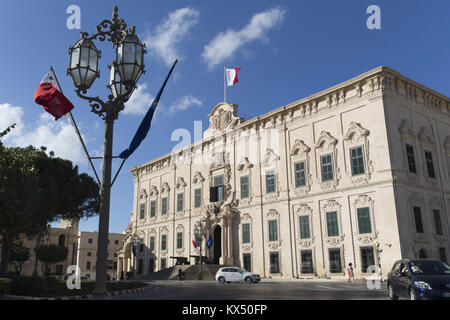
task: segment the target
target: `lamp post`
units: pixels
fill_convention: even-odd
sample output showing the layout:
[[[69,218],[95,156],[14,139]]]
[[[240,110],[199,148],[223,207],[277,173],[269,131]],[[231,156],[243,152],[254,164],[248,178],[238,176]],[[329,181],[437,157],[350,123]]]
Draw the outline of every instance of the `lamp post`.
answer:
[[[199,244],[200,250],[200,266],[198,278],[200,280],[202,280],[202,251],[203,239],[207,238],[206,237],[206,229],[205,225],[201,222],[198,222],[194,227],[194,234],[196,243],[201,243]]]
[[[118,17],[118,7],[115,5],[112,20],[103,20],[96,28],[96,33],[92,35],[82,32],[81,38],[74,46],[69,49],[70,59],[70,65],[67,72],[72,78],[78,97],[88,101],[91,106],[91,111],[101,117],[105,122],[101,194],[98,241],[98,255],[96,268],[97,272],[93,295],[98,298],[105,298],[107,294],[106,285],[107,252],[108,244],[110,202],[113,131],[114,121],[118,119],[118,113],[124,109],[124,105],[131,96],[141,75],[145,72],[144,60],[145,46],[135,34],[135,27],[127,28],[125,21]],[[110,79],[108,87],[111,91],[106,102],[97,97],[90,97],[85,95],[96,79],[100,77],[100,73],[98,69],[98,61],[101,55],[92,40],[106,41],[111,42],[117,56],[111,66]]]

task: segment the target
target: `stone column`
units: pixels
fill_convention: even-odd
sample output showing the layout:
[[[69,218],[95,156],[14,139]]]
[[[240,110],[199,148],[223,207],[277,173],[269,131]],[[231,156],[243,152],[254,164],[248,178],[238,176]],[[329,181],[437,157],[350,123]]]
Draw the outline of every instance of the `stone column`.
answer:
[[[233,253],[233,246],[232,227],[232,217],[228,217],[227,220],[227,263],[230,264],[234,264]]]
[[[123,267],[123,258],[120,258],[119,256],[118,263],[117,276],[117,280],[121,280],[120,279],[122,273]]]
[[[221,256],[219,260],[219,264],[223,265],[227,264],[226,255],[227,257],[227,246],[226,239],[227,231],[226,233],[227,228],[226,223],[226,219],[224,218],[222,218],[223,224],[222,222],[221,235]]]

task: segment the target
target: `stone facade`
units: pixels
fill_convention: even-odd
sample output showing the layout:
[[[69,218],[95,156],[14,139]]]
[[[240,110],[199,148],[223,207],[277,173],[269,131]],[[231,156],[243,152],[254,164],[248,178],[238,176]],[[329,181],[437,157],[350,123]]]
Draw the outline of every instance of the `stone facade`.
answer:
[[[85,232],[81,231],[78,235],[77,265],[80,269],[80,276],[84,278],[85,277],[91,280],[95,280],[96,270],[98,243],[98,232]],[[109,238],[107,261],[107,273],[109,278],[112,279],[116,276],[116,272],[118,267],[118,252],[123,246],[123,240],[125,236],[124,234],[109,233],[108,240]]]
[[[342,277],[348,263],[352,262],[357,278],[371,276],[369,265],[381,263],[383,279],[396,259],[422,256],[444,259],[450,252],[448,207],[450,191],[450,99],[409,79],[387,67],[379,67],[343,83],[255,118],[246,121],[237,115],[237,106],[224,103],[215,106],[209,116],[211,125],[204,133],[201,141],[131,169],[134,179],[133,209],[119,261],[120,271],[131,271],[140,263],[138,274],[154,271],[174,264],[173,256],[188,258],[192,264],[199,251],[192,246],[195,226],[200,221],[206,230],[206,241],[211,234],[213,246],[205,252],[212,262],[242,266],[263,276],[280,277],[323,276]],[[222,193],[218,202],[210,203],[210,188],[214,186],[221,186]],[[131,251],[131,236],[138,237],[142,245],[134,260]]]

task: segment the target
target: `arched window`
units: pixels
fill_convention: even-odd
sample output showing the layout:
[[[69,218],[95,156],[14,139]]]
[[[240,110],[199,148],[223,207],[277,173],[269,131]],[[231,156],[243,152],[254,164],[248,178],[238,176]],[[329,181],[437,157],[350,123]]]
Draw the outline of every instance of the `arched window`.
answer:
[[[419,252],[419,258],[427,258],[426,253],[427,252],[423,249],[420,249]]]
[[[60,235],[58,241],[58,246],[61,247],[65,247],[65,237],[64,235]]]

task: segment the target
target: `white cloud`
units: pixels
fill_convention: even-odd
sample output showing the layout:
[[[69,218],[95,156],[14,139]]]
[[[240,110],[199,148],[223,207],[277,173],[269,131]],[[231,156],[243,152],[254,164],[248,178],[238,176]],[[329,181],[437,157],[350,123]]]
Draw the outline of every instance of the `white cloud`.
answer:
[[[204,48],[202,55],[204,62],[207,63],[209,69],[212,69],[225,60],[233,56],[234,53],[242,46],[249,42],[257,40],[268,41],[266,34],[266,32],[280,24],[284,19],[287,10],[277,7],[254,15],[251,19],[249,24],[237,31],[230,29],[215,36]]]
[[[42,113],[34,125],[25,127],[23,120],[24,112],[22,107],[13,106],[10,104],[0,104],[0,131],[7,127],[13,123],[16,123],[16,127],[5,137],[4,142],[6,146],[16,146],[25,147],[31,145],[39,149],[42,146],[46,146],[48,152],[53,151],[55,156],[70,160],[74,162],[86,162],[86,158],[76,133],[69,120],[64,117],[55,122],[54,118],[47,113]]]
[[[155,32],[148,32],[144,40],[147,46],[150,50],[150,54],[155,55],[164,61],[168,66],[172,65],[176,58],[180,60],[184,58],[179,51],[179,45],[189,33],[190,29],[198,22],[199,12],[192,8],[186,7],[170,12],[167,19],[156,27]]]
[[[185,111],[191,107],[200,106],[202,105],[202,101],[201,101],[197,98],[196,98],[191,95],[186,95],[188,96],[184,96],[179,99],[172,105],[168,108],[167,113],[170,116],[174,115],[177,111]]]
[[[148,91],[148,87],[147,83],[142,83],[144,84],[139,85],[132,95],[129,101],[125,105],[125,109],[123,110],[123,114],[140,115],[144,115],[147,111],[154,99],[154,98]]]

